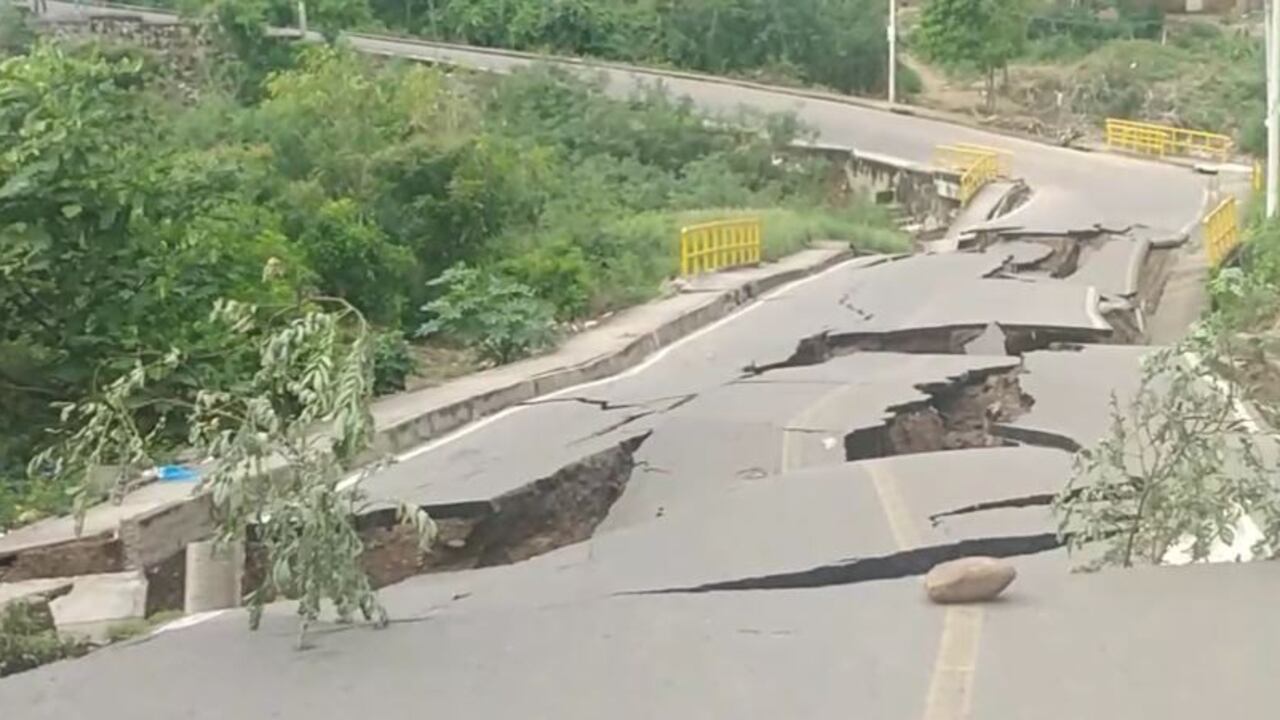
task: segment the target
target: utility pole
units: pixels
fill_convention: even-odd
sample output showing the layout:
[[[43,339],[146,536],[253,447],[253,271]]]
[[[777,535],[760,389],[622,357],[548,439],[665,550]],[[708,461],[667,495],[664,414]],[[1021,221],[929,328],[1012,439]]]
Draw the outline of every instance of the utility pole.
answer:
[[[1266,81],[1266,114],[1265,123],[1267,134],[1266,199],[1265,206],[1266,218],[1270,219],[1276,217],[1280,178],[1280,118],[1277,113],[1280,100],[1280,75],[1277,71],[1277,59],[1280,48],[1280,10],[1275,6],[1280,0],[1268,0],[1265,5],[1264,29],[1265,43]]]
[[[897,27],[897,0],[889,0],[889,21],[887,29],[888,49],[888,102],[892,104],[896,103],[896,49]]]

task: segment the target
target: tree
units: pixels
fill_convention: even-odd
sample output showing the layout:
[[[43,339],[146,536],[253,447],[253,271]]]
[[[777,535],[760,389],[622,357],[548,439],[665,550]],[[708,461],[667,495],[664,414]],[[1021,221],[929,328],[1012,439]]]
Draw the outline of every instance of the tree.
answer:
[[[177,348],[150,362],[137,361],[132,369],[79,402],[63,404],[58,441],[31,460],[31,474],[73,478],[79,512],[104,495],[121,495],[139,469],[151,467],[164,449],[159,431],[170,421],[187,427],[191,454],[205,459],[199,491],[210,493],[220,542],[246,544],[262,558],[260,580],[247,596],[251,627],[257,628],[265,603],[281,597],[295,599],[300,620],[298,643],[303,646],[308,625],[319,618],[325,601],[332,602],[341,621],[347,621],[357,611],[380,627],[387,618],[359,562],[363,545],[354,521],[365,505],[359,482],[378,465],[367,466],[348,478],[372,438],[372,336],[361,314],[343,299],[316,297],[292,306],[264,308],[231,301],[216,302],[211,318],[253,350],[255,370],[249,377],[201,387],[193,398],[156,395],[149,388],[178,371],[189,359]],[[421,509],[401,507],[400,519],[415,528],[424,551],[434,536],[434,525]],[[94,467],[119,467],[105,486],[96,485]],[[146,422],[143,409],[158,411],[160,422]],[[268,265],[266,276],[279,271],[278,266]]]
[[[943,63],[975,67],[985,75],[987,112],[995,111],[995,73],[1021,52],[1025,43],[1028,20],[1027,0],[930,0],[923,13],[917,33],[922,49],[933,59]]]
[[[1238,419],[1236,392],[1209,371],[1221,357],[1214,337],[1203,330],[1185,344],[1161,350],[1146,360],[1137,393],[1126,404],[1113,397],[1111,433],[1077,455],[1074,476],[1053,503],[1069,552],[1094,554],[1087,567],[1111,564],[1127,567],[1137,562],[1161,563],[1172,549],[1186,550],[1193,562],[1207,559],[1216,543],[1232,543],[1242,522],[1254,522],[1262,534],[1252,546],[1252,555],[1270,557],[1280,548],[1280,489],[1273,484],[1274,468],[1267,465],[1256,443],[1255,429]]]
[[[92,384],[111,381],[154,348],[181,347],[191,358],[182,375],[169,378],[177,386],[193,387],[213,375],[235,374],[239,362],[218,329],[207,322],[208,308],[219,296],[271,304],[296,295],[288,276],[262,281],[261,268],[273,256],[292,268],[291,251],[278,231],[278,219],[255,203],[249,189],[255,158],[240,152],[179,151],[169,145],[160,103],[144,89],[148,68],[132,53],[108,57],[91,48],[73,53],[41,44],[28,53],[0,64],[0,223],[0,475],[26,463],[32,443],[55,417],[49,402],[80,399]],[[56,511],[60,492],[45,497],[33,510]],[[0,525],[6,524],[6,508],[0,506]]]

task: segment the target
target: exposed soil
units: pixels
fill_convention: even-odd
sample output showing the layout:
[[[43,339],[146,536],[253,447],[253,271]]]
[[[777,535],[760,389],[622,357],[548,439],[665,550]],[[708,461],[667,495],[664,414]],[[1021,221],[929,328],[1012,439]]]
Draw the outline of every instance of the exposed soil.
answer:
[[[94,535],[29,549],[0,558],[0,582],[14,582],[37,578],[68,577],[89,574],[119,572],[125,568],[123,544],[111,532]]]
[[[367,547],[361,562],[377,588],[426,572],[466,569],[518,562],[589,538],[623,492],[634,467],[634,454],[649,435],[645,432],[568,465],[549,476],[536,480],[491,502],[426,508],[436,521],[439,533],[430,551],[423,552],[411,530],[396,525],[394,511],[379,511],[363,518],[361,533]]]
[[[1021,368],[973,372],[947,383],[919,386],[920,390],[930,396],[929,400],[889,409],[892,414],[881,426],[856,430],[845,437],[846,460],[851,461],[898,455],[966,448],[1001,446],[1011,442],[993,432],[993,425],[1011,421],[1031,407],[1034,401],[1023,392],[1018,380]]]

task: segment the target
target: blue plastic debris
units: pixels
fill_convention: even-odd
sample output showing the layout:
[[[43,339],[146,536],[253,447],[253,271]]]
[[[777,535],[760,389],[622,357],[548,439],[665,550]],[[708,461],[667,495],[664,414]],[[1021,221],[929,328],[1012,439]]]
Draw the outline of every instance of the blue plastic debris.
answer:
[[[166,482],[185,482],[194,481],[199,478],[199,473],[193,468],[183,465],[165,465],[156,467],[156,476],[159,481]]]

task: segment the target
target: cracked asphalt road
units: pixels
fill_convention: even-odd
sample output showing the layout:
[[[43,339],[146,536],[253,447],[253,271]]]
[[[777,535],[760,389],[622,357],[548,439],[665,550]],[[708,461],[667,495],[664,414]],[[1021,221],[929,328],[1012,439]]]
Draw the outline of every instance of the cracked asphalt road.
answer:
[[[1076,277],[1025,281],[991,276],[1008,252],[856,260],[781,289],[624,374],[519,406],[418,450],[367,483],[372,496],[433,505],[497,498],[621,439],[650,430],[628,485],[590,540],[511,565],[415,577],[382,591],[395,623],[388,631],[335,627],[318,632],[315,649],[294,653],[291,608],[274,606],[255,635],[238,612],[0,681],[0,716],[22,718],[335,718],[431,713],[482,718],[984,718],[1199,718],[1224,707],[1249,718],[1271,713],[1280,626],[1266,601],[1280,591],[1280,576],[1267,566],[1211,566],[1072,575],[1065,555],[1052,547],[1053,520],[1042,498],[1063,486],[1072,457],[1051,443],[932,452],[845,462],[845,435],[884,424],[895,407],[930,400],[920,386],[939,386],[972,370],[1021,369],[1019,384],[1036,402],[1005,424],[1011,437],[1057,437],[1084,444],[1105,432],[1110,393],[1131,391],[1143,348],[1104,346],[1010,356],[860,352],[750,376],[741,369],[787,359],[801,339],[821,333],[894,332],[975,323],[1099,330],[1097,287]],[[1016,214],[1021,225],[1046,227],[1145,224],[1178,230],[1196,222],[1204,181],[1183,169],[1063,150],[871,109],[680,78],[667,84],[709,108],[794,109],[828,141],[923,161],[937,143],[969,140],[1008,149],[1037,195]],[[1009,552],[1022,575],[1004,600],[981,608],[943,609],[926,603],[917,575],[935,561],[972,549]],[[501,70],[511,58],[359,38],[360,48]],[[1111,279],[1142,242],[1095,255]],[[1224,598],[1244,599],[1210,626],[1186,621]],[[613,83],[631,83],[645,74],[612,71]]]

